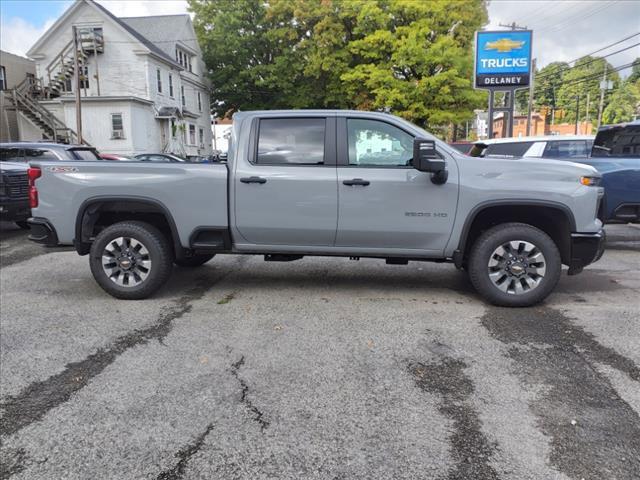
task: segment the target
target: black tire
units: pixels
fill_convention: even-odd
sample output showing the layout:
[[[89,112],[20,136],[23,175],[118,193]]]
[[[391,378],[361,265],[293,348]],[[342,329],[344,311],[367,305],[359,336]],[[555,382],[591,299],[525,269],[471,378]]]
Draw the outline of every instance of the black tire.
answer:
[[[170,243],[164,235],[154,226],[143,222],[133,221],[126,221],[111,225],[99,233],[91,246],[90,255],[90,268],[96,282],[109,294],[120,299],[144,299],[156,292],[169,278],[172,270],[173,262],[173,254]],[[120,285],[108,275],[103,266],[103,254],[108,246],[112,249],[114,240],[121,237],[129,238],[141,243],[148,253],[145,257],[150,261],[150,267],[146,273],[146,277],[142,280],[134,279],[134,282],[139,281],[138,285]]]
[[[519,223],[505,223],[494,227],[483,233],[476,241],[471,250],[468,265],[470,281],[483,298],[494,305],[510,307],[523,307],[530,306],[542,301],[552,292],[559,280],[562,268],[560,253],[554,241],[544,232],[537,228],[527,224]],[[500,281],[498,271],[502,268],[497,266],[490,271],[489,262],[492,258],[500,258],[493,256],[497,249],[509,242],[519,240],[530,243],[536,248],[535,252],[541,252],[545,270],[543,276],[532,275],[537,283],[534,288],[528,287],[526,280],[519,277],[512,278],[505,275],[502,285],[505,289],[505,282],[509,281],[511,285],[516,286],[516,282],[520,283],[521,293],[503,291],[496,283]],[[495,272],[496,284],[490,277],[491,272]],[[513,268],[517,262],[520,269],[522,265],[516,261],[509,268]]]
[[[15,224],[20,228],[24,230],[29,230],[30,228],[30,227],[27,221],[25,220],[21,221],[16,221]]]
[[[193,255],[193,256],[180,259],[175,259],[174,262],[177,266],[189,268],[198,267],[202,265],[212,259],[216,254],[200,254],[198,255]]]

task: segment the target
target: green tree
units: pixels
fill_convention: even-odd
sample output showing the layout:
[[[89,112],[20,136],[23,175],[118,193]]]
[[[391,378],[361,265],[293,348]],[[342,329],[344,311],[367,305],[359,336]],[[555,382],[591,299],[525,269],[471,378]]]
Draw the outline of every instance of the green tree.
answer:
[[[640,79],[634,81],[627,79],[613,93],[607,106],[603,112],[603,123],[610,124],[631,121],[640,113]]]
[[[240,109],[273,108],[347,108],[374,109],[390,107],[393,112],[417,123],[431,127],[459,123],[473,117],[473,109],[484,106],[487,95],[472,88],[473,35],[487,20],[485,0],[437,0],[426,2],[410,0],[234,0],[189,0],[190,10],[195,13],[194,23],[212,83],[214,107],[219,114]]]
[[[603,58],[585,56],[577,61],[573,68],[566,70],[562,73],[562,84],[557,90],[556,105],[566,113],[561,121],[572,123],[576,121],[576,108],[579,100],[580,120],[584,120],[586,116],[586,109],[587,99],[589,99],[589,117],[593,120],[597,119],[600,93],[600,83],[606,63],[608,73],[607,79],[612,80],[616,89],[619,83],[619,77],[617,73],[612,71],[611,65]]]
[[[570,66],[564,62],[554,62],[547,65],[538,72],[535,79],[534,94],[534,102],[536,109],[540,110],[543,106],[551,109],[557,105],[557,95],[563,83],[564,73]]]
[[[633,82],[637,82],[635,81],[640,80],[640,57],[638,57],[633,61],[632,71],[630,75],[627,80]]]

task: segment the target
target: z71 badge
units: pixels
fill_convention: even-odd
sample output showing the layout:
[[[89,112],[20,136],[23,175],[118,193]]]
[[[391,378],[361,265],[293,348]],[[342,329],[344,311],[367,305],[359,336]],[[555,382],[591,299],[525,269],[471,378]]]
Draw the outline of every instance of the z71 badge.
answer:
[[[50,167],[45,168],[52,173],[64,173],[77,172],[79,171],[77,167],[69,166],[52,166]]]

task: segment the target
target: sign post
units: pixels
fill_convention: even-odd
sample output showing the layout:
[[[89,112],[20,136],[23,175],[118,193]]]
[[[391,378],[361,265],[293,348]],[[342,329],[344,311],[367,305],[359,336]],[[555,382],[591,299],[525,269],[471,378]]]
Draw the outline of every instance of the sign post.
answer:
[[[474,88],[489,90],[490,95],[489,108],[489,138],[494,138],[493,125],[493,117],[494,111],[500,111],[509,117],[507,128],[507,135],[511,136],[513,132],[513,118],[516,90],[530,87],[532,68],[531,56],[532,52],[532,30],[519,30],[517,31],[476,31],[475,53]],[[505,106],[495,107],[495,94],[498,90],[505,92],[506,99]]]

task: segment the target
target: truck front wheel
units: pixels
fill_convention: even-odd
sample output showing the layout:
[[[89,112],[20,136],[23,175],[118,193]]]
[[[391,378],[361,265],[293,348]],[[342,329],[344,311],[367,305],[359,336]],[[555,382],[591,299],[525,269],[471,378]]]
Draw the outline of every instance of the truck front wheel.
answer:
[[[158,290],[167,280],[172,272],[173,256],[170,244],[164,235],[155,227],[147,223],[134,221],[127,221],[114,224],[101,231],[97,236],[91,247],[90,254],[90,268],[97,283],[109,294],[119,299],[140,299],[147,298]]]
[[[561,258],[555,242],[545,233],[539,229],[527,224],[517,223],[507,223],[493,227],[482,234],[476,241],[470,253],[468,268],[470,279],[474,287],[486,300],[495,305],[511,307],[523,307],[533,305],[545,299],[555,287],[561,275]]]

